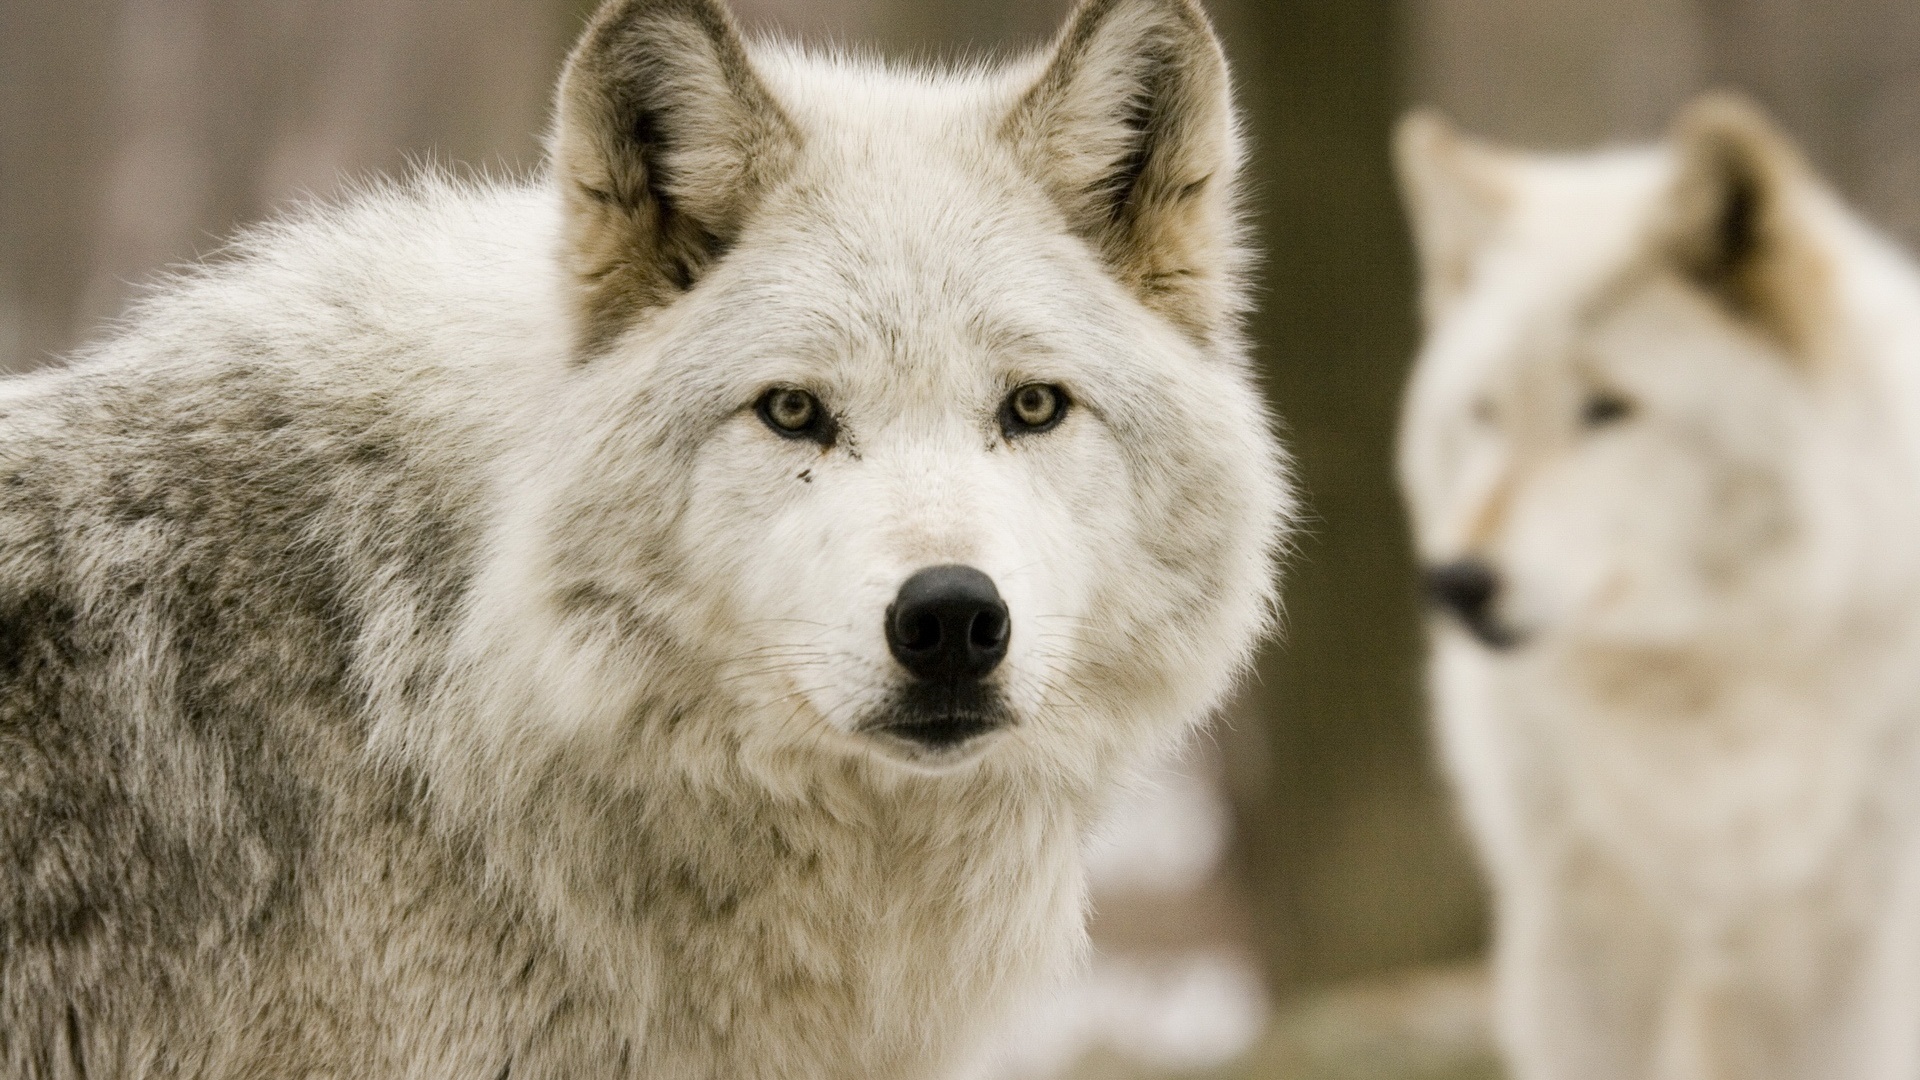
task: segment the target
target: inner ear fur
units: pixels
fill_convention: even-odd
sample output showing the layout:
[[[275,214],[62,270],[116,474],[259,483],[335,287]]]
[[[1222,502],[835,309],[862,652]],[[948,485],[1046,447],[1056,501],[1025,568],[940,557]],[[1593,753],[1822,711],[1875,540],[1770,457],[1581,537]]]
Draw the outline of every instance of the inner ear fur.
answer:
[[[1073,229],[1095,247],[1113,273],[1149,306],[1204,343],[1231,333],[1243,304],[1239,282],[1243,261],[1236,204],[1240,143],[1225,55],[1206,17],[1194,0],[1085,0],[1072,14],[1038,79],[1026,90],[1004,123],[1003,134],[1049,190]]]
[[[1671,137],[1678,161],[1663,237],[1666,254],[1689,280],[1710,294],[1734,316],[1758,328],[1794,354],[1804,356],[1815,350],[1826,307],[1829,278],[1808,223],[1800,216],[1799,196],[1819,183],[1796,148],[1753,104],[1733,94],[1715,93],[1698,98],[1677,120]]]
[[[1511,203],[1512,155],[1463,135],[1437,113],[1417,111],[1404,117],[1396,128],[1393,147],[1395,167],[1421,273],[1421,302],[1423,314],[1430,325],[1452,306],[1466,290],[1475,259],[1492,238]]]
[[[551,153],[565,211],[563,262],[577,288],[581,344],[586,353],[600,348],[644,313],[688,290],[731,242],[767,186],[783,172],[799,143],[795,128],[757,76],[730,16],[715,0],[611,0],[597,11],[568,59],[559,85]]]

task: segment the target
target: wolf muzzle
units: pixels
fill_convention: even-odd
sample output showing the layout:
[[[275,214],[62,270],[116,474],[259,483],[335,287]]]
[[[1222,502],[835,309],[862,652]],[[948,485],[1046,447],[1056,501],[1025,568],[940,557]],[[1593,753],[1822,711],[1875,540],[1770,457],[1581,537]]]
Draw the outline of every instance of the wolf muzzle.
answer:
[[[1496,571],[1481,559],[1468,557],[1426,569],[1423,588],[1430,603],[1452,615],[1482,643],[1496,650],[1510,649],[1522,643],[1519,634],[1501,622],[1495,608],[1501,589],[1501,581]]]

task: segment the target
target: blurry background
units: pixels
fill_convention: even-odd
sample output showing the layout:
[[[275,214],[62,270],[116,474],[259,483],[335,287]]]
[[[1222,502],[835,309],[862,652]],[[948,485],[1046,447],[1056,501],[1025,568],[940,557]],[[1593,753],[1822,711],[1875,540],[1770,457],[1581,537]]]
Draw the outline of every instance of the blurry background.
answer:
[[[1856,204],[1911,244],[1920,244],[1920,3],[1883,0],[1208,0],[1236,66],[1253,142],[1252,201],[1267,269],[1255,331],[1272,398],[1289,429],[1314,514],[1288,581],[1289,641],[1264,657],[1258,682],[1188,763],[1117,814],[1098,851],[1100,958],[1083,984],[1030,1008],[981,1061],[981,1077],[1199,1075],[1274,1078],[1489,1077],[1478,966],[1486,915],[1473,868],[1430,764],[1419,690],[1419,609],[1389,459],[1399,386],[1416,343],[1410,261],[1386,156],[1389,125],[1408,104],[1435,105],[1478,134],[1545,148],[1654,137],[1688,95],[1709,85],[1741,87],[1769,106]],[[589,0],[0,0],[0,365],[30,369],[95,336],[156,269],[193,258],[292,199],[336,196],[353,177],[427,159],[504,172],[534,167],[550,81]],[[735,0],[745,23],[823,40],[869,41],[892,56],[924,58],[1014,49],[1041,42],[1065,12],[1066,0]]]

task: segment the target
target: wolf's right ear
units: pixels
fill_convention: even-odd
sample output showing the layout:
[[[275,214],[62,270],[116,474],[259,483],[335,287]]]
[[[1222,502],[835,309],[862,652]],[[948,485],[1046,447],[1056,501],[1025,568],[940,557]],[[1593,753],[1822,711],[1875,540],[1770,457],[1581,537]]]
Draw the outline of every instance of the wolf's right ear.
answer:
[[[800,143],[796,130],[753,70],[736,29],[718,0],[610,0],[596,13],[569,58],[559,85],[552,157],[565,202],[564,261],[579,291],[581,347],[588,353],[602,346],[644,312],[687,290],[732,240],[766,186],[785,168]]]
[[[1242,304],[1238,278],[1242,262],[1235,203],[1240,147],[1225,54],[1195,0],[1084,0],[1071,17],[1042,72],[1006,119],[1002,134],[1062,207],[1071,227],[1098,250],[1108,266],[1145,303],[1203,342],[1228,331]]]
[[[1666,253],[1684,274],[1736,316],[1766,332],[1793,354],[1813,352],[1823,321],[1828,284],[1826,266],[1805,223],[1797,215],[1796,193],[1819,182],[1792,142],[1755,105],[1736,95],[1717,91],[1700,96],[1681,113],[1672,132],[1678,168],[1664,223]]]
[[[1423,314],[1431,325],[1464,293],[1473,262],[1494,233],[1511,200],[1508,176],[1512,160],[1503,152],[1462,135],[1438,115],[1425,111],[1410,114],[1400,121],[1394,139],[1395,164],[1422,274],[1421,298]]]

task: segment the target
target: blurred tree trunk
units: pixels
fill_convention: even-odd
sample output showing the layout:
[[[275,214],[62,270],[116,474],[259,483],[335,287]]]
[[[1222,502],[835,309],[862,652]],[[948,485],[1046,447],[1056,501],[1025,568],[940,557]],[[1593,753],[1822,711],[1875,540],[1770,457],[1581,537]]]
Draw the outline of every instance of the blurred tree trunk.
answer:
[[[1311,513],[1287,579],[1287,642],[1266,656],[1229,750],[1240,767],[1240,848],[1275,987],[1298,989],[1413,963],[1470,954],[1481,943],[1483,918],[1475,877],[1430,764],[1418,675],[1422,647],[1416,584],[1392,468],[1392,440],[1400,391],[1415,342],[1410,260],[1389,166],[1387,138],[1400,101],[1393,0],[1217,0],[1212,4],[1233,55],[1253,142],[1254,208],[1264,262],[1262,307],[1253,325],[1272,398],[1288,429]]]

